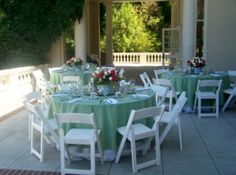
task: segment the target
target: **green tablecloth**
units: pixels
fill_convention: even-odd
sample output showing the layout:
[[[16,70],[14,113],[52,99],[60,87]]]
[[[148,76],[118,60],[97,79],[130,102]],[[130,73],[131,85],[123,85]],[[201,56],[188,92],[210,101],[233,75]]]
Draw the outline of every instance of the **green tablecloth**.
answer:
[[[75,70],[77,69],[73,70],[66,70],[60,69],[58,70],[52,71],[50,74],[50,82],[57,85],[57,84],[61,84],[62,81],[62,77],[65,76],[80,76],[83,83],[85,85],[89,83],[91,75],[93,71],[89,71]]]
[[[189,106],[193,107],[194,104],[195,94],[197,86],[198,80],[216,79],[220,80],[221,78],[222,82],[220,93],[220,105],[223,105],[224,102],[223,91],[224,90],[230,87],[230,80],[228,74],[216,74],[198,75],[191,75],[175,72],[169,72],[171,73],[166,73],[161,75],[161,78],[170,79],[176,91],[183,92],[181,91],[186,91],[187,99],[188,97],[186,104]]]
[[[117,97],[118,103],[114,104],[107,104],[103,102],[103,96],[98,99],[92,99],[87,96],[82,97],[82,100],[75,103],[68,103],[68,100],[62,100],[58,97],[53,97],[49,105],[49,116],[52,116],[53,112],[63,113],[67,112],[71,112],[76,113],[76,112],[87,113],[95,113],[98,128],[102,129],[101,136],[102,147],[105,151],[105,149],[111,149],[115,151],[119,145],[121,139],[118,135],[116,130],[118,127],[126,125],[129,117],[130,111],[133,109],[139,109],[147,107],[155,106],[155,96],[154,92],[150,90],[146,91],[142,93],[146,93],[150,96],[147,98],[134,98],[133,96],[129,95],[119,98]],[[72,127],[79,127],[77,126],[71,126],[71,125],[64,129],[67,130]]]

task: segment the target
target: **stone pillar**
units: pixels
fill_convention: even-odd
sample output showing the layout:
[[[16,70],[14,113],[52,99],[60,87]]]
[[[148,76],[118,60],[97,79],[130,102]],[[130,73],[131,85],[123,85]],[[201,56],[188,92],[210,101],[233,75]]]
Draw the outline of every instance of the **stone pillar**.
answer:
[[[112,38],[113,34],[112,29],[112,0],[105,0],[104,2],[106,9],[106,65],[113,65],[113,43]]]
[[[185,68],[187,64],[187,60],[192,58],[194,56],[195,38],[195,9],[196,11],[195,4],[195,0],[183,0],[183,12],[182,16],[183,22],[182,35],[182,64],[183,68]]]
[[[97,56],[95,57],[100,58],[100,49],[99,45],[100,39],[100,14],[99,7],[100,9],[100,4],[99,0],[94,0],[92,1],[88,1],[88,14],[87,19],[89,19],[88,24],[88,31],[87,29],[88,35],[88,39],[87,37],[88,44],[87,42],[88,50],[88,55],[94,57],[92,56]]]
[[[65,46],[64,37],[62,36],[58,38],[52,45],[50,52],[48,54],[48,62],[50,63],[49,67],[57,67],[62,66],[65,62]]]
[[[180,0],[172,0],[170,1],[171,3],[171,28],[175,28],[179,26],[180,24]]]
[[[87,46],[86,41],[87,41],[86,24],[86,2],[83,11],[83,15],[81,19],[80,18],[80,23],[77,19],[74,25],[74,31],[75,47],[75,56],[77,56],[81,58],[82,60],[86,61],[87,55]]]

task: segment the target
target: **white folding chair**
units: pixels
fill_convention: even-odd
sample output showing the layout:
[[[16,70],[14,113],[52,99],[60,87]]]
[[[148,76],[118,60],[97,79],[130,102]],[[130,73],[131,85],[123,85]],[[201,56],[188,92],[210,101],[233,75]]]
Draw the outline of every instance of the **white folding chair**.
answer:
[[[170,71],[167,69],[154,69],[154,72],[156,79],[161,78],[161,74],[164,73],[166,73]]]
[[[161,163],[160,150],[159,132],[158,123],[154,121],[152,128],[150,128],[142,123],[137,123],[137,121],[139,121],[143,119],[145,119],[156,116],[162,116],[164,110],[164,106],[160,106],[158,107],[153,107],[137,110],[133,110],[131,111],[129,119],[126,126],[121,127],[116,130],[123,136],[123,137],[120,144],[116,158],[115,162],[118,163],[120,159],[122,153],[127,139],[131,142],[131,146],[132,166],[132,170],[134,174],[136,172],[140,169],[145,168],[152,165],[158,165]],[[155,159],[142,163],[138,164],[137,162],[136,151],[137,150],[136,145],[136,141],[147,138],[155,136],[156,147],[155,145],[156,154]]]
[[[155,93],[156,95],[156,105],[159,106],[163,105],[165,101],[167,94],[169,90],[169,88],[167,87],[162,86],[158,85],[152,85],[151,88]]]
[[[71,89],[70,84],[76,84],[77,86],[81,85],[81,80],[80,76],[63,76],[62,79],[62,83],[58,85],[58,89],[61,91],[70,91]]]
[[[182,142],[182,135],[181,126],[180,115],[179,115],[187,100],[186,93],[187,92],[182,92],[177,101],[174,107],[171,112],[164,112],[163,116],[158,118],[158,122],[161,123],[166,123],[165,129],[163,131],[160,136],[160,144],[162,144],[162,143],[166,137],[168,133],[173,125],[174,124],[176,124],[178,127],[178,133],[179,137],[180,149],[181,151],[183,149]]]
[[[173,98],[174,98],[176,103],[177,99],[177,98],[180,93],[180,92],[175,91],[175,89],[172,84],[171,81],[172,80],[164,79],[158,78],[160,79],[153,79],[154,85],[159,85],[164,86],[169,88],[168,92],[167,93],[166,98],[170,99],[169,100],[169,103],[168,108],[169,106],[169,111],[171,111],[173,107]]]
[[[229,96],[222,109],[221,112],[225,111],[225,110],[232,100],[233,103],[235,101],[234,97],[236,96],[236,85],[234,88],[230,88],[223,91],[224,93],[229,95]]]
[[[181,152],[183,148],[182,140],[182,136],[181,125],[180,115],[179,115],[187,100],[186,96],[186,92],[182,92],[175,105],[172,111],[170,112],[163,112],[165,113],[161,116],[159,116],[155,117],[155,120],[160,124],[166,124],[161,126],[165,126],[163,129],[162,133],[160,133],[160,145],[162,144],[168,133],[172,127],[173,125],[177,125],[178,129],[179,140],[180,148]],[[147,142],[145,148],[143,152],[144,153],[147,151],[150,146],[152,138],[150,138]]]
[[[97,143],[99,154],[98,154],[101,160],[102,165],[103,163],[103,153],[101,147],[99,136],[100,132],[101,131],[97,129],[96,123],[95,116],[93,113],[89,114],[77,113],[60,113],[55,114],[59,124],[61,126],[60,131],[60,144],[61,152],[60,150],[61,168],[61,174],[64,175],[67,173],[74,174],[93,174],[95,175],[95,144]],[[91,169],[89,170],[81,169],[77,169],[67,168],[65,165],[65,154],[66,152],[67,156],[71,162],[71,156],[68,150],[68,146],[71,144],[76,145],[89,145],[90,147],[90,159]],[[71,124],[69,123],[85,124],[89,125],[93,128],[92,129],[84,128],[74,128],[70,129],[67,133],[64,133],[64,131],[62,127],[63,124]]]
[[[230,85],[231,89],[232,88],[236,86],[236,70],[229,70],[228,72],[229,78],[230,76],[230,83],[231,81]]]
[[[140,73],[140,77],[143,83],[144,87],[148,87],[147,88],[151,86],[152,84],[152,83],[147,73],[145,72],[141,74]]]
[[[23,100],[27,102],[28,103],[36,105],[39,105],[44,113],[46,117],[47,115],[48,117],[48,109],[49,109],[47,104],[45,103],[42,95],[41,92],[37,91],[33,91],[23,96]],[[30,137],[31,129],[31,113],[29,112],[28,128],[29,134],[29,142],[31,137],[31,135]]]
[[[121,68],[119,72],[119,76],[122,77],[123,77],[125,71],[124,68]]]
[[[43,73],[41,69],[37,70],[32,72],[32,73],[36,81],[36,91],[40,91],[44,97],[48,97],[48,94],[51,93],[51,94],[55,92],[54,91],[57,87],[57,86],[52,84],[49,82],[48,82]]]
[[[56,132],[57,129],[59,128],[55,119],[52,119],[48,120],[41,109],[40,106],[36,105],[33,105],[25,101],[23,102],[25,106],[25,107],[31,115],[31,140],[30,146],[31,154],[33,154],[40,159],[40,162],[43,162],[44,158],[44,138],[47,142],[51,143],[54,142],[59,150],[59,138]],[[39,152],[35,147],[35,142],[34,144],[35,139],[34,138],[35,136],[34,131],[38,131],[40,134],[40,145]]]
[[[206,116],[216,116],[218,119],[219,115],[219,94],[222,81],[223,80],[199,80],[198,82],[197,89],[195,94],[195,98],[193,111],[194,113],[197,104],[198,102],[198,117],[200,118]],[[203,108],[202,104],[202,100],[215,100],[215,105],[213,106],[205,106],[205,108],[213,108],[215,109],[215,113],[210,113],[208,112],[202,113],[202,108]],[[214,89],[210,91],[203,88],[211,88]]]

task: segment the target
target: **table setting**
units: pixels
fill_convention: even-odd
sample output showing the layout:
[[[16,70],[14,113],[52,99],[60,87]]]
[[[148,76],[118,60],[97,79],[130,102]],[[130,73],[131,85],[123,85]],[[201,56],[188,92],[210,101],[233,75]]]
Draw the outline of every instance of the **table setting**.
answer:
[[[50,82],[54,84],[61,84],[62,82],[63,76],[80,76],[84,85],[88,84],[90,80],[91,75],[94,71],[96,69],[96,65],[91,63],[85,63],[78,57],[71,57],[71,58],[66,61],[66,62],[61,68],[54,70],[50,72]]]
[[[83,89],[79,91],[76,95],[69,91],[67,92],[59,91],[52,95],[49,104],[49,114],[53,114],[54,112],[63,113],[67,112],[74,113],[80,112],[81,113],[94,113],[96,117],[97,125],[102,131],[101,136],[102,148],[105,150],[111,150],[116,151],[118,145],[120,141],[117,135],[116,128],[122,126],[126,124],[130,114],[130,111],[134,109],[142,109],[142,108],[155,106],[155,93],[151,89],[139,87],[135,86],[135,80],[127,80],[123,77],[119,76],[115,68],[98,67],[92,75],[91,81],[86,85],[79,88]],[[112,84],[111,88],[115,88],[111,91],[111,90],[102,89],[99,85],[107,85]],[[72,127],[77,127],[75,126],[69,126],[64,130],[67,130]]]
[[[230,79],[227,73],[223,71],[215,71],[215,72],[206,67],[206,63],[205,59],[196,57],[195,56],[192,60],[188,60],[187,64],[187,68],[183,70],[179,68],[180,69],[175,69],[175,70],[164,73],[161,74],[161,78],[166,79],[170,79],[172,84],[176,91],[183,92],[181,91],[186,91],[187,96],[188,98],[186,104],[189,108],[190,109],[186,110],[191,112],[191,109],[193,106],[194,101],[195,97],[195,93],[197,86],[198,80],[211,80],[209,79],[216,80],[222,80],[222,84],[220,92],[220,105],[224,105],[224,101],[223,90],[229,88],[230,84]],[[197,68],[199,70],[194,70]]]

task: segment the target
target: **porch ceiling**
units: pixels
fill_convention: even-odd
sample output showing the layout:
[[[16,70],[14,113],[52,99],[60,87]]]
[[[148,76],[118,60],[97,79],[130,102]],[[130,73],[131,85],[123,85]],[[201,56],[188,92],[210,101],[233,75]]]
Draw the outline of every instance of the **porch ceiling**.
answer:
[[[109,1],[111,1],[115,3],[128,2],[141,2],[146,0],[100,0],[100,2]],[[148,0],[151,1],[171,1],[169,0]]]

